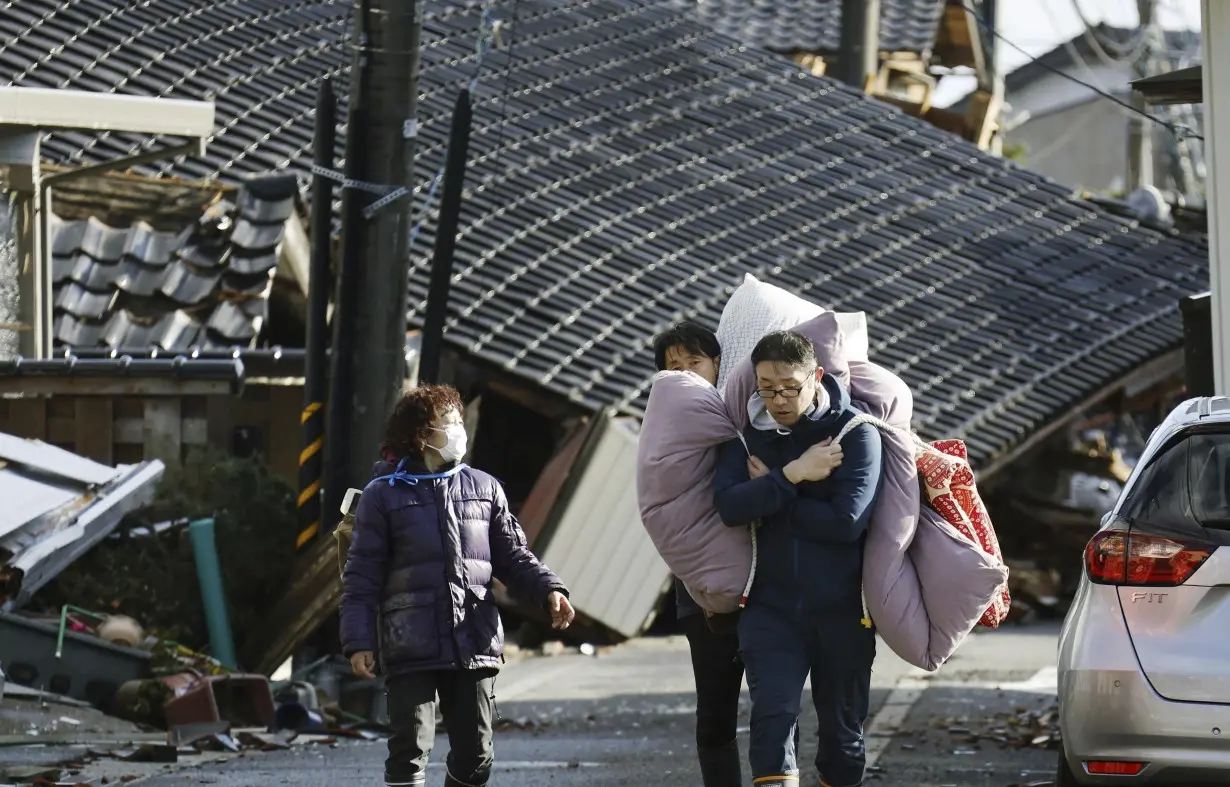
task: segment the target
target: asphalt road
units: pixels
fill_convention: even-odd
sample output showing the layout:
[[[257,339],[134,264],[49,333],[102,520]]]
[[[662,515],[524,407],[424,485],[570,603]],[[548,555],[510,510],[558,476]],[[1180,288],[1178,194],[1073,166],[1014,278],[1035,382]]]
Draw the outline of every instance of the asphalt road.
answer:
[[[505,726],[497,735],[496,787],[614,787],[618,785],[700,785],[692,742],[694,705],[686,644],[681,638],[640,640],[594,658],[577,655],[530,659],[507,666],[496,687]],[[936,675],[923,677],[881,647],[873,676],[873,717],[869,727],[869,759],[875,762],[870,784],[934,787],[1027,784],[1052,778],[1056,753],[1047,747],[1045,729],[1034,724],[1053,702],[1056,627],[1033,626],[977,634],[965,643],[957,656]],[[208,783],[221,786],[381,784],[383,744],[344,743],[333,746],[303,746],[284,752],[244,755],[227,762],[161,775],[142,782],[150,787]],[[442,784],[446,739],[442,734],[428,784],[432,787]],[[810,760],[815,731],[814,712],[803,719],[804,760]],[[815,784],[815,774],[804,771],[802,784]],[[1020,746],[1037,738],[1037,746]]]

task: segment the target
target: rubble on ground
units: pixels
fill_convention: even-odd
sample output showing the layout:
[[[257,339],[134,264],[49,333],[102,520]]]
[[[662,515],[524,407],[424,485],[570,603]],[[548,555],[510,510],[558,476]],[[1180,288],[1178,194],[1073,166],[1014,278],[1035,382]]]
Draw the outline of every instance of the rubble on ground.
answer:
[[[1057,703],[1054,698],[1043,697],[1038,707],[1019,705],[1009,711],[982,717],[934,717],[928,727],[918,730],[903,730],[898,732],[895,745],[906,751],[914,750],[920,745],[927,744],[946,750],[954,756],[973,755],[990,745],[1000,749],[1057,749],[1062,741]]]
[[[293,572],[298,527],[293,490],[256,459],[232,458],[204,449],[190,453],[182,465],[168,468],[151,502],[130,513],[111,535],[68,567],[27,606],[34,611],[57,611],[67,604],[104,613],[129,615],[152,633],[200,652],[208,649],[209,637],[193,551],[187,522],[207,516],[215,519],[217,555],[225,578],[225,593],[228,599],[275,598],[285,589]],[[259,606],[231,603],[228,609],[234,640],[242,654],[247,642],[267,629],[266,609]]]

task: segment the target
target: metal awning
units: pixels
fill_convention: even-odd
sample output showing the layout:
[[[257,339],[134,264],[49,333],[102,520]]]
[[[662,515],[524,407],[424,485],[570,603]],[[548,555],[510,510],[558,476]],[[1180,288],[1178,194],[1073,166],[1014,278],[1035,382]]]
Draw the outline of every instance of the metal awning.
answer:
[[[1203,102],[1203,65],[1191,67],[1138,79],[1130,83],[1133,90],[1140,93],[1149,104],[1159,105],[1182,104],[1199,104]]]

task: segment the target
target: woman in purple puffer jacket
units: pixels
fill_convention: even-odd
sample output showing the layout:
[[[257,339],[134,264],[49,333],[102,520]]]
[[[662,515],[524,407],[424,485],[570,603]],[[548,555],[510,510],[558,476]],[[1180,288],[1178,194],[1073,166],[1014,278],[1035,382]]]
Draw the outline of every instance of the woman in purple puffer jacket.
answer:
[[[514,595],[542,603],[550,612],[554,628],[567,628],[574,616],[564,584],[535,558],[496,478],[460,463],[467,450],[459,393],[449,386],[422,386],[405,393],[388,420],[383,455],[359,501],[343,582],[340,638],[357,676],[374,678],[376,659],[385,678],[392,735],[384,775],[387,785],[423,785],[434,737],[437,693],[449,736],[446,787],[483,787],[488,781],[493,763],[492,730],[495,676],[502,661],[503,627],[490,587],[493,577],[506,584]]]

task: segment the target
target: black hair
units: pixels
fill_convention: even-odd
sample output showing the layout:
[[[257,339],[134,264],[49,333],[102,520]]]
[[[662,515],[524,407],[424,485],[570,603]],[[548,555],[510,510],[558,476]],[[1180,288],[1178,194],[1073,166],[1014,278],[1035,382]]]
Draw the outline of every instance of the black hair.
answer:
[[[682,321],[656,336],[653,341],[653,347],[656,367],[660,371],[665,370],[667,365],[666,353],[673,347],[679,347],[689,354],[707,357],[713,359],[721,356],[721,349],[716,334],[704,326],[692,321]]]
[[[760,340],[752,351],[751,359],[754,366],[762,362],[779,363],[791,366],[815,367],[818,363],[813,342],[800,334],[790,331],[778,331],[767,335]]]

